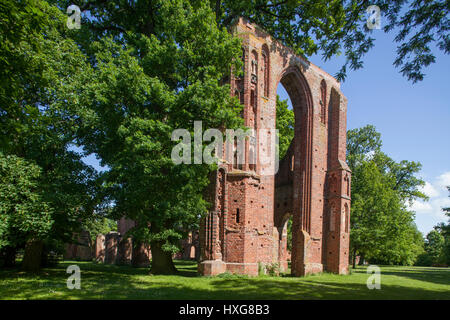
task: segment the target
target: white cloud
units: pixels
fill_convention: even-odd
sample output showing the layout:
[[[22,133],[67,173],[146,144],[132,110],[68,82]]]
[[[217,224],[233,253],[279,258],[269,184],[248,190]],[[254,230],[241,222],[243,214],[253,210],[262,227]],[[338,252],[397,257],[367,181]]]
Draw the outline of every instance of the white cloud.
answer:
[[[450,172],[445,172],[437,178],[437,183],[440,188],[443,188],[447,190],[447,186],[450,186]]]
[[[420,188],[420,192],[421,191],[427,195],[427,196],[431,198],[436,197],[440,195],[440,193],[431,183],[427,182],[426,181],[424,186]]]
[[[431,213],[433,210],[433,208],[429,202],[426,202],[415,200],[410,208],[410,210],[414,211],[417,213]]]
[[[449,193],[446,187],[450,185],[450,172],[445,172],[439,176],[432,182],[426,181],[425,185],[419,189],[430,198],[429,201],[423,201],[415,200],[409,209],[416,212],[416,223],[420,231],[425,234],[432,230],[435,225],[441,222],[445,222],[449,219],[447,218],[441,208],[450,207],[450,202]]]

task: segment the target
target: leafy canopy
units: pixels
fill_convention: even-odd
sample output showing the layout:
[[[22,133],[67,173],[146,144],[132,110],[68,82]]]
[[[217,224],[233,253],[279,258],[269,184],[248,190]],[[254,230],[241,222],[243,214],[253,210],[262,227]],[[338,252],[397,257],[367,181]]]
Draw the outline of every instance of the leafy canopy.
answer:
[[[133,230],[135,240],[150,241],[153,257],[152,272],[159,272],[153,268],[161,255],[167,258],[178,250],[178,242],[190,229],[198,228],[199,219],[210,208],[203,194],[209,183],[209,174],[215,167],[204,164],[198,165],[174,164],[171,158],[172,149],[178,142],[171,139],[173,130],[184,128],[193,134],[194,121],[201,120],[203,129],[214,128],[234,128],[243,124],[240,115],[242,108],[235,98],[230,97],[230,86],[223,84],[223,79],[230,76],[231,67],[240,68],[240,41],[222,28],[216,27],[214,14],[207,4],[182,0],[148,2],[149,9],[134,15],[117,14],[113,5],[104,8],[101,2],[91,3],[91,12],[94,22],[81,29],[84,36],[76,40],[88,55],[92,65],[73,84],[71,90],[79,93],[78,100],[67,106],[76,115],[80,115],[76,123],[79,128],[77,141],[89,153],[95,153],[109,169],[104,176],[105,193],[113,204],[112,213],[115,218],[125,216],[136,221],[138,226]],[[84,41],[85,37],[96,41]]]
[[[422,166],[418,163],[404,160],[397,163],[381,151],[381,136],[373,126],[369,125],[358,129],[349,130],[347,134],[347,158],[352,174],[351,192],[352,196],[351,233],[350,237],[352,253],[355,257],[358,253],[364,258],[383,263],[406,264],[411,265],[423,250],[423,240],[414,223],[414,213],[408,210],[407,204],[417,199],[428,199],[419,189],[425,182],[416,176]]]
[[[450,53],[450,20],[449,13],[450,5],[448,1],[444,0],[437,1],[377,0],[369,2],[361,0],[278,0],[274,1],[260,0],[247,1],[243,0],[210,0],[211,7],[215,9],[218,25],[228,26],[239,16],[245,17],[255,22],[276,38],[292,48],[299,54],[309,56],[313,54],[320,54],[326,60],[338,55],[344,55],[346,61],[337,75],[338,80],[344,80],[348,69],[356,70],[363,67],[363,57],[374,45],[373,30],[368,30],[367,23],[370,15],[366,11],[371,4],[380,7],[382,27],[383,32],[395,32],[395,41],[397,45],[397,55],[394,64],[407,79],[416,82],[422,80],[424,76],[423,69],[436,61],[432,50],[439,50],[446,54]]]
[[[82,155],[73,149],[76,131],[74,120],[69,114],[65,104],[77,99],[69,84],[87,66],[85,58],[73,40],[69,38],[64,23],[67,17],[56,7],[45,1],[17,1],[5,0],[0,4],[0,23],[2,27],[0,50],[0,65],[4,71],[0,76],[0,149],[2,164],[2,216],[3,230],[0,236],[7,239],[8,245],[16,249],[24,246],[26,241],[70,241],[73,233],[79,230],[83,220],[93,213],[94,208],[99,201],[96,197],[97,189],[96,172],[82,161]]]

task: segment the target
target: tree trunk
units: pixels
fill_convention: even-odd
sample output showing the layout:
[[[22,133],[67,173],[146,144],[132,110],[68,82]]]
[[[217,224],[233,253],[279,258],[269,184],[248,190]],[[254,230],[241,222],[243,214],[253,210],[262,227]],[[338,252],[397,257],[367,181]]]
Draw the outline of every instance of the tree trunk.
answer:
[[[9,268],[14,267],[16,262],[16,257],[17,249],[14,247],[8,246],[4,248],[4,267]]]
[[[360,256],[359,265],[363,265],[364,263],[364,256],[362,253]]]
[[[137,240],[133,240],[134,242],[132,250],[132,261],[131,259],[132,266],[137,267],[147,267],[150,265],[150,261],[149,257],[148,248],[145,244]]]
[[[26,243],[24,256],[22,264],[22,270],[30,272],[38,272],[41,266],[41,262],[43,249],[43,242],[40,240],[36,240],[32,239]]]
[[[52,254],[50,248],[46,245],[44,243],[43,249],[41,255],[41,268],[51,267],[56,266],[57,262]]]
[[[353,258],[352,256],[353,261],[352,259],[353,269],[357,268],[356,267],[356,256],[357,252],[355,248],[353,251]]]
[[[164,252],[161,247],[162,244],[158,242],[151,242],[150,245],[152,255],[151,270],[150,269],[151,274],[173,274],[177,273],[175,266],[172,259],[172,253]]]

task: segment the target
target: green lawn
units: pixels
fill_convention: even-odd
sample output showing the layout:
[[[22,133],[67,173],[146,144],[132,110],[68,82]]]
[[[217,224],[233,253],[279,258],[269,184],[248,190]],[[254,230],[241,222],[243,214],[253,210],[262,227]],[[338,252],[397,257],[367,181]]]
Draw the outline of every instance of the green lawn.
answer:
[[[148,276],[148,269],[97,264],[88,262],[65,261],[53,268],[44,269],[39,275],[26,275],[18,269],[0,270],[0,299],[450,299],[450,268],[412,267],[381,267],[381,290],[369,290],[366,286],[368,275],[365,268],[359,267],[349,275],[343,276],[331,274],[325,274],[296,278],[287,276],[277,277],[262,276],[253,278],[241,276],[223,275],[216,277],[202,277],[196,275],[196,262],[175,261],[181,274],[174,276]],[[81,267],[81,290],[69,290],[66,286],[67,276],[66,267],[75,263]]]

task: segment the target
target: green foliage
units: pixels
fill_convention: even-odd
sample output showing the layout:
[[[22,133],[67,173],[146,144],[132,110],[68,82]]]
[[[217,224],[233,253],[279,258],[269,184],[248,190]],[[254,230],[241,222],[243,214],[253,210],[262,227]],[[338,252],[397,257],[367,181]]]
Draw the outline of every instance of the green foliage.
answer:
[[[450,265],[450,220],[446,223],[440,223],[434,227],[434,229],[427,234],[425,242],[425,252],[421,255],[419,260],[417,264],[422,266],[441,265]],[[450,217],[450,213],[449,208],[442,208],[446,215]]]
[[[371,261],[379,264],[398,265],[408,265],[410,266],[415,264],[417,260],[424,251],[424,242],[422,233],[418,230],[416,225],[412,222],[408,225],[402,226],[401,230],[396,232],[396,236],[391,237],[382,247],[381,251]]]
[[[265,267],[267,274],[272,277],[279,276],[280,274],[280,265],[278,262],[274,262],[274,263],[267,264]]]
[[[445,244],[445,239],[441,233],[440,233],[436,230],[432,230],[427,234],[425,246],[425,250],[430,257],[433,262],[435,263],[439,262],[440,257]]]
[[[30,239],[45,239],[50,232],[53,224],[52,213],[53,209],[49,203],[45,201],[42,191],[39,187],[39,180],[41,177],[41,172],[39,167],[32,163],[16,156],[6,156],[0,152],[0,249],[7,246],[12,247],[23,246]]]
[[[171,158],[172,149],[179,142],[170,140],[173,130],[183,128],[193,133],[193,122],[201,119],[203,128],[234,128],[243,124],[240,115],[242,107],[234,98],[230,98],[230,85],[223,85],[223,79],[229,76],[232,66],[240,68],[240,41],[225,30],[217,28],[214,15],[208,6],[201,2],[191,3],[185,0],[153,1],[150,5],[153,10],[136,10],[136,14],[118,13],[114,4],[104,9],[101,1],[90,4],[94,22],[83,31],[93,42],[86,42],[81,38],[76,40],[90,56],[91,67],[85,71],[71,90],[79,93],[78,101],[67,107],[80,116],[78,141],[88,153],[95,153],[109,169],[104,176],[104,192],[113,203],[112,216],[117,219],[124,215],[137,222],[137,227],[131,232],[136,239],[151,242],[152,251],[161,249],[165,254],[155,254],[152,269],[158,259],[164,255],[169,261],[172,254],[179,250],[178,243],[188,230],[197,228],[201,216],[210,208],[203,196],[209,181],[209,173],[216,167],[204,164],[189,165],[185,164],[175,165]],[[120,37],[116,37],[117,30],[123,30]],[[131,6],[124,11],[136,9]],[[146,24],[141,25],[141,17]],[[144,3],[137,2],[136,7]]]
[[[99,187],[96,172],[82,161],[82,155],[74,150],[73,145],[76,136],[78,116],[71,116],[66,107],[78,98],[73,89],[72,84],[88,65],[85,58],[75,43],[68,35],[69,30],[65,26],[66,16],[56,7],[45,1],[3,1],[0,7],[2,29],[0,49],[0,63],[3,70],[0,81],[0,150],[9,162],[14,156],[25,161],[16,169],[24,172],[24,178],[35,184],[33,192],[40,191],[36,203],[46,204],[48,209],[41,208],[46,227],[36,237],[48,244],[70,240],[74,232],[79,231],[83,220],[91,214],[100,199],[96,197]],[[30,237],[25,233],[32,229],[26,214],[14,216],[19,220],[27,227],[14,231],[16,236],[23,239],[15,245],[20,246]],[[36,167],[38,176],[25,168],[25,164]],[[38,223],[41,219],[35,218],[31,221]],[[35,210],[30,210],[29,215],[36,214]],[[0,236],[4,235],[2,228]]]
[[[288,251],[292,252],[292,233],[293,219],[292,215],[288,218],[287,225],[287,247]]]
[[[447,55],[450,51],[450,39],[448,33],[450,26],[448,1],[407,1],[403,0],[385,1],[380,0],[368,2],[364,1],[312,0],[308,1],[300,0],[275,1],[261,0],[256,1],[234,0],[210,1],[211,7],[215,10],[219,25],[228,26],[239,16],[246,17],[255,22],[279,40],[291,47],[299,54],[309,55],[321,53],[325,61],[337,55],[345,55],[346,61],[337,75],[338,80],[344,80],[348,69],[356,70],[363,67],[362,57],[374,46],[373,31],[368,29],[366,23],[369,17],[366,11],[370,5],[378,5],[381,11],[383,32],[396,32],[397,54],[394,64],[407,79],[415,82],[423,79],[423,68],[435,62],[435,56],[430,48],[436,47]]]
[[[450,208],[443,208],[443,210],[446,215],[449,219],[446,223],[441,223],[436,227],[437,231],[438,229],[444,237],[445,239],[445,244],[443,250],[441,254],[441,261],[450,266]],[[446,187],[450,193],[450,186]]]
[[[117,231],[117,223],[116,221],[106,217],[97,214],[93,214],[84,224],[83,229],[90,232],[91,240],[94,244],[97,236],[97,235],[102,234],[106,234],[112,231]]]
[[[289,100],[281,100],[277,94],[276,107],[276,129],[278,129],[279,143],[279,159],[282,160],[286,154],[287,151],[294,137],[294,133],[295,119],[293,110],[289,109],[287,101]]]
[[[352,185],[351,248],[353,256],[360,255],[365,259],[379,263],[412,265],[419,254],[423,253],[423,238],[414,223],[414,213],[407,210],[407,204],[418,198],[427,199],[427,197],[417,189],[425,183],[416,176],[422,166],[418,163],[406,161],[396,162],[381,151],[381,136],[373,126],[367,126],[359,129],[349,130],[347,136],[347,159],[352,172]]]
[[[417,265],[426,266],[430,266],[438,264],[445,264],[445,259],[443,255],[445,247],[445,239],[443,235],[436,229],[429,232],[426,237],[425,242],[425,247],[424,245],[425,253],[421,254],[417,262]]]
[[[364,127],[355,129],[347,131],[347,161],[350,168],[355,168],[364,161],[370,158],[371,155],[375,152],[380,152],[382,144],[381,139],[381,134],[375,130],[377,129],[372,125],[367,125]]]

